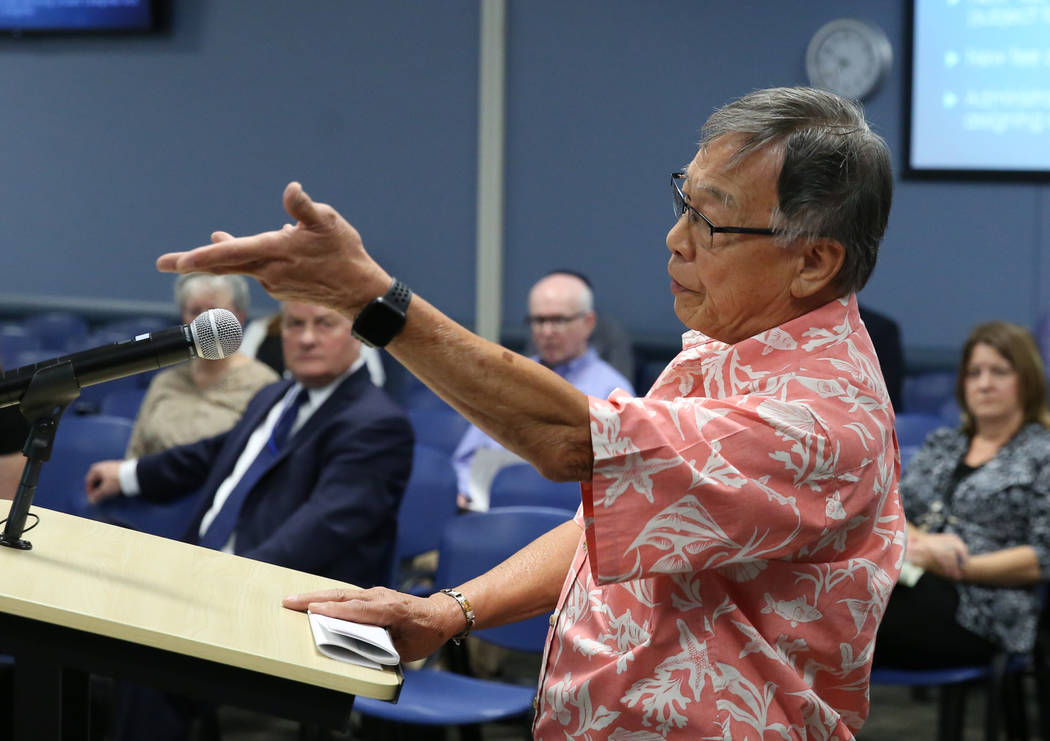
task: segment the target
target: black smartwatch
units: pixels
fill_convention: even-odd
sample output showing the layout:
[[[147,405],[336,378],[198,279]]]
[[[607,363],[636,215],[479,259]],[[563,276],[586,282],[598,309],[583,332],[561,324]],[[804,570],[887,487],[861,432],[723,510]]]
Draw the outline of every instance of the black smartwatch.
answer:
[[[391,286],[385,295],[374,299],[366,305],[354,321],[352,327],[352,335],[370,347],[385,347],[403,328],[406,321],[406,312],[413,293],[404,283],[394,278]]]

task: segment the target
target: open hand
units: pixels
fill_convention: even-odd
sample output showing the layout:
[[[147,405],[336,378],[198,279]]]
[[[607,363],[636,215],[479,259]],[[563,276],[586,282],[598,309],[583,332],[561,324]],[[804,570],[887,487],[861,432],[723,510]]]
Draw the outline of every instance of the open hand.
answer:
[[[216,274],[236,273],[254,276],[273,298],[323,305],[353,317],[372,299],[385,293],[392,279],[365,251],[359,233],[331,206],[313,201],[298,182],[292,182],[284,189],[283,207],[297,222],[294,226],[287,224],[278,230],[237,238],[219,230],[212,234],[212,244],[186,252],[168,253],[157,259],[157,269],[167,272],[204,272]]]
[[[386,627],[403,662],[428,657],[449,639],[463,630],[465,623],[464,614],[455,600],[443,594],[436,594],[423,599],[381,587],[365,590],[351,588],[328,590],[286,597],[282,603],[285,608],[310,612],[361,623]]]

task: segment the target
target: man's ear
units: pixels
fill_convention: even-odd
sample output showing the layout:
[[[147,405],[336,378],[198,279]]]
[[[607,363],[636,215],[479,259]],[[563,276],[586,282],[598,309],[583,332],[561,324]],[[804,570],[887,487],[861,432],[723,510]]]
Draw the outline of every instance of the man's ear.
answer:
[[[583,320],[585,324],[587,337],[590,337],[596,325],[596,314],[593,310],[584,314]]]
[[[845,248],[839,241],[828,238],[815,238],[817,239],[801,240],[797,248],[799,252],[798,270],[791,284],[792,295],[796,298],[807,298],[818,294],[835,281],[844,262]]]

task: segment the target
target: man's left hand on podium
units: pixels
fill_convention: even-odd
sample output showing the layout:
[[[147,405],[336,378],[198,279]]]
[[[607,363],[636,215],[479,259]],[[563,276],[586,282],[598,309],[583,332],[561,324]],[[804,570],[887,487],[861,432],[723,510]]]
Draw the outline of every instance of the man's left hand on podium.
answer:
[[[411,661],[429,656],[451,638],[463,631],[464,615],[457,602],[440,593],[426,598],[416,597],[385,588],[379,587],[365,590],[351,588],[328,590],[285,597],[282,604],[286,608],[320,614],[345,620],[387,628],[402,661]]]

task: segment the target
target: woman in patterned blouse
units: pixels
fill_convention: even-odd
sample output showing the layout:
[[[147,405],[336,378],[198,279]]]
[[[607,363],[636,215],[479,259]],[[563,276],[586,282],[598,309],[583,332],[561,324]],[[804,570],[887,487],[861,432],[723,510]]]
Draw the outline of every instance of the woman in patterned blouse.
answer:
[[[1033,338],[1025,328],[1005,322],[991,322],[977,326],[965,344],[955,394],[963,413],[960,429],[943,428],[932,432],[901,478],[900,489],[909,521],[908,562],[894,591],[876,642],[876,665],[922,668],[987,662],[998,650],[1021,652],[1032,649],[1042,600],[1039,585],[1050,569],[1050,428],[1043,366]]]

